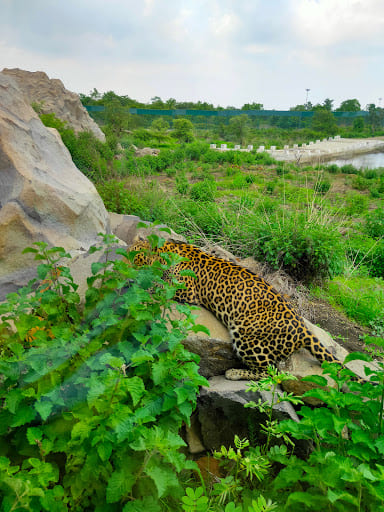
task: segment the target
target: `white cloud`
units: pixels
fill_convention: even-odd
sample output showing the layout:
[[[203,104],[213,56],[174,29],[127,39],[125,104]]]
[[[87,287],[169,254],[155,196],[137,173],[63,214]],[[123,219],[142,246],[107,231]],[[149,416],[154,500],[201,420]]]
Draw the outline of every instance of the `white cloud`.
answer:
[[[325,97],[333,98],[338,102],[349,97],[357,97],[364,104],[384,95],[384,90],[380,91],[384,69],[384,0],[146,0],[139,2],[132,0],[33,0],[0,0],[0,67],[19,67],[31,70],[44,70],[52,77],[61,78],[67,87],[80,92],[87,92],[95,87],[100,91],[111,90],[145,101],[156,95],[181,99],[206,100],[215,104],[240,106],[248,101],[260,101],[267,108],[287,108],[305,100],[305,87],[311,87],[311,100],[321,103]]]
[[[358,41],[365,43],[374,40],[379,36],[381,41],[384,28],[384,2],[380,0],[366,0],[362,1],[356,0],[293,0],[294,12],[293,20],[295,25],[295,31],[307,45],[317,47],[330,47],[340,44],[344,45]]]

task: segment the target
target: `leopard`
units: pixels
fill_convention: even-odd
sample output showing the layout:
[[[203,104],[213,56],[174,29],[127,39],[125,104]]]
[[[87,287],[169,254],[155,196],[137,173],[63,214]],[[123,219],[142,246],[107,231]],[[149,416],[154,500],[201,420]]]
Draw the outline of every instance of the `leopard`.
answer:
[[[308,349],[321,363],[325,361],[342,364],[305,325],[303,317],[299,315],[291,303],[277,291],[263,278],[245,267],[206,252],[196,246],[182,242],[167,241],[160,247],[152,249],[147,239],[139,238],[130,246],[129,251],[137,251],[133,261],[137,266],[150,265],[156,260],[164,262],[164,253],[173,253],[178,255],[183,259],[165,272],[165,280],[171,281],[174,276],[179,283],[183,283],[183,288],[177,289],[175,295],[177,301],[203,307],[210,311],[229,331],[234,351],[246,368],[232,368],[226,371],[225,377],[230,380],[259,380],[268,375],[268,367],[273,366],[280,361],[287,358],[294,352],[302,348]],[[194,276],[187,273],[182,273],[186,270],[192,270]]]

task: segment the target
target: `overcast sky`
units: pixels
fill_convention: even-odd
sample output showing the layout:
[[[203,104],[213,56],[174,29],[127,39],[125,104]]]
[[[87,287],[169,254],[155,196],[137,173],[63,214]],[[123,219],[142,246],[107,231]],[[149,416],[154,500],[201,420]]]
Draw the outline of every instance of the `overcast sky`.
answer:
[[[148,103],[153,96],[159,96],[164,100],[172,97],[178,100],[207,101],[215,105],[240,107],[245,103],[256,101],[263,104],[265,109],[285,109],[305,102],[307,87],[311,103],[321,103],[326,98],[334,99],[336,107],[344,99],[357,98],[364,108],[367,103],[384,104],[384,0],[93,0],[0,0],[0,69],[17,67],[32,71],[43,70],[52,78],[60,78],[69,90],[86,93],[95,88],[102,92],[111,90]]]

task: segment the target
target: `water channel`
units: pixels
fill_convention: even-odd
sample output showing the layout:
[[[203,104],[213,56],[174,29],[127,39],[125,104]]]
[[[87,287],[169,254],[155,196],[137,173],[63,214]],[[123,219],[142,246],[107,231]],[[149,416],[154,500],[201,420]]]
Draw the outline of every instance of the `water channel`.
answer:
[[[384,152],[378,152],[374,153],[369,153],[355,156],[350,158],[344,159],[337,159],[326,162],[329,164],[335,164],[339,166],[350,164],[359,169],[364,169],[366,168],[373,169],[381,167],[384,167]]]

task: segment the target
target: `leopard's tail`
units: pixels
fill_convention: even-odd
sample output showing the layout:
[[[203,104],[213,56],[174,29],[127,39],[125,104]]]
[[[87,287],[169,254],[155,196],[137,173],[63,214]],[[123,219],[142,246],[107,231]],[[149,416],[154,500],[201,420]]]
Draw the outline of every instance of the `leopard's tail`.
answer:
[[[309,350],[321,363],[325,361],[332,363],[337,363],[343,368],[348,368],[324,346],[317,337],[311,334],[309,334],[304,338],[303,347]],[[368,381],[357,376],[356,376],[351,378],[352,381],[364,383]]]

